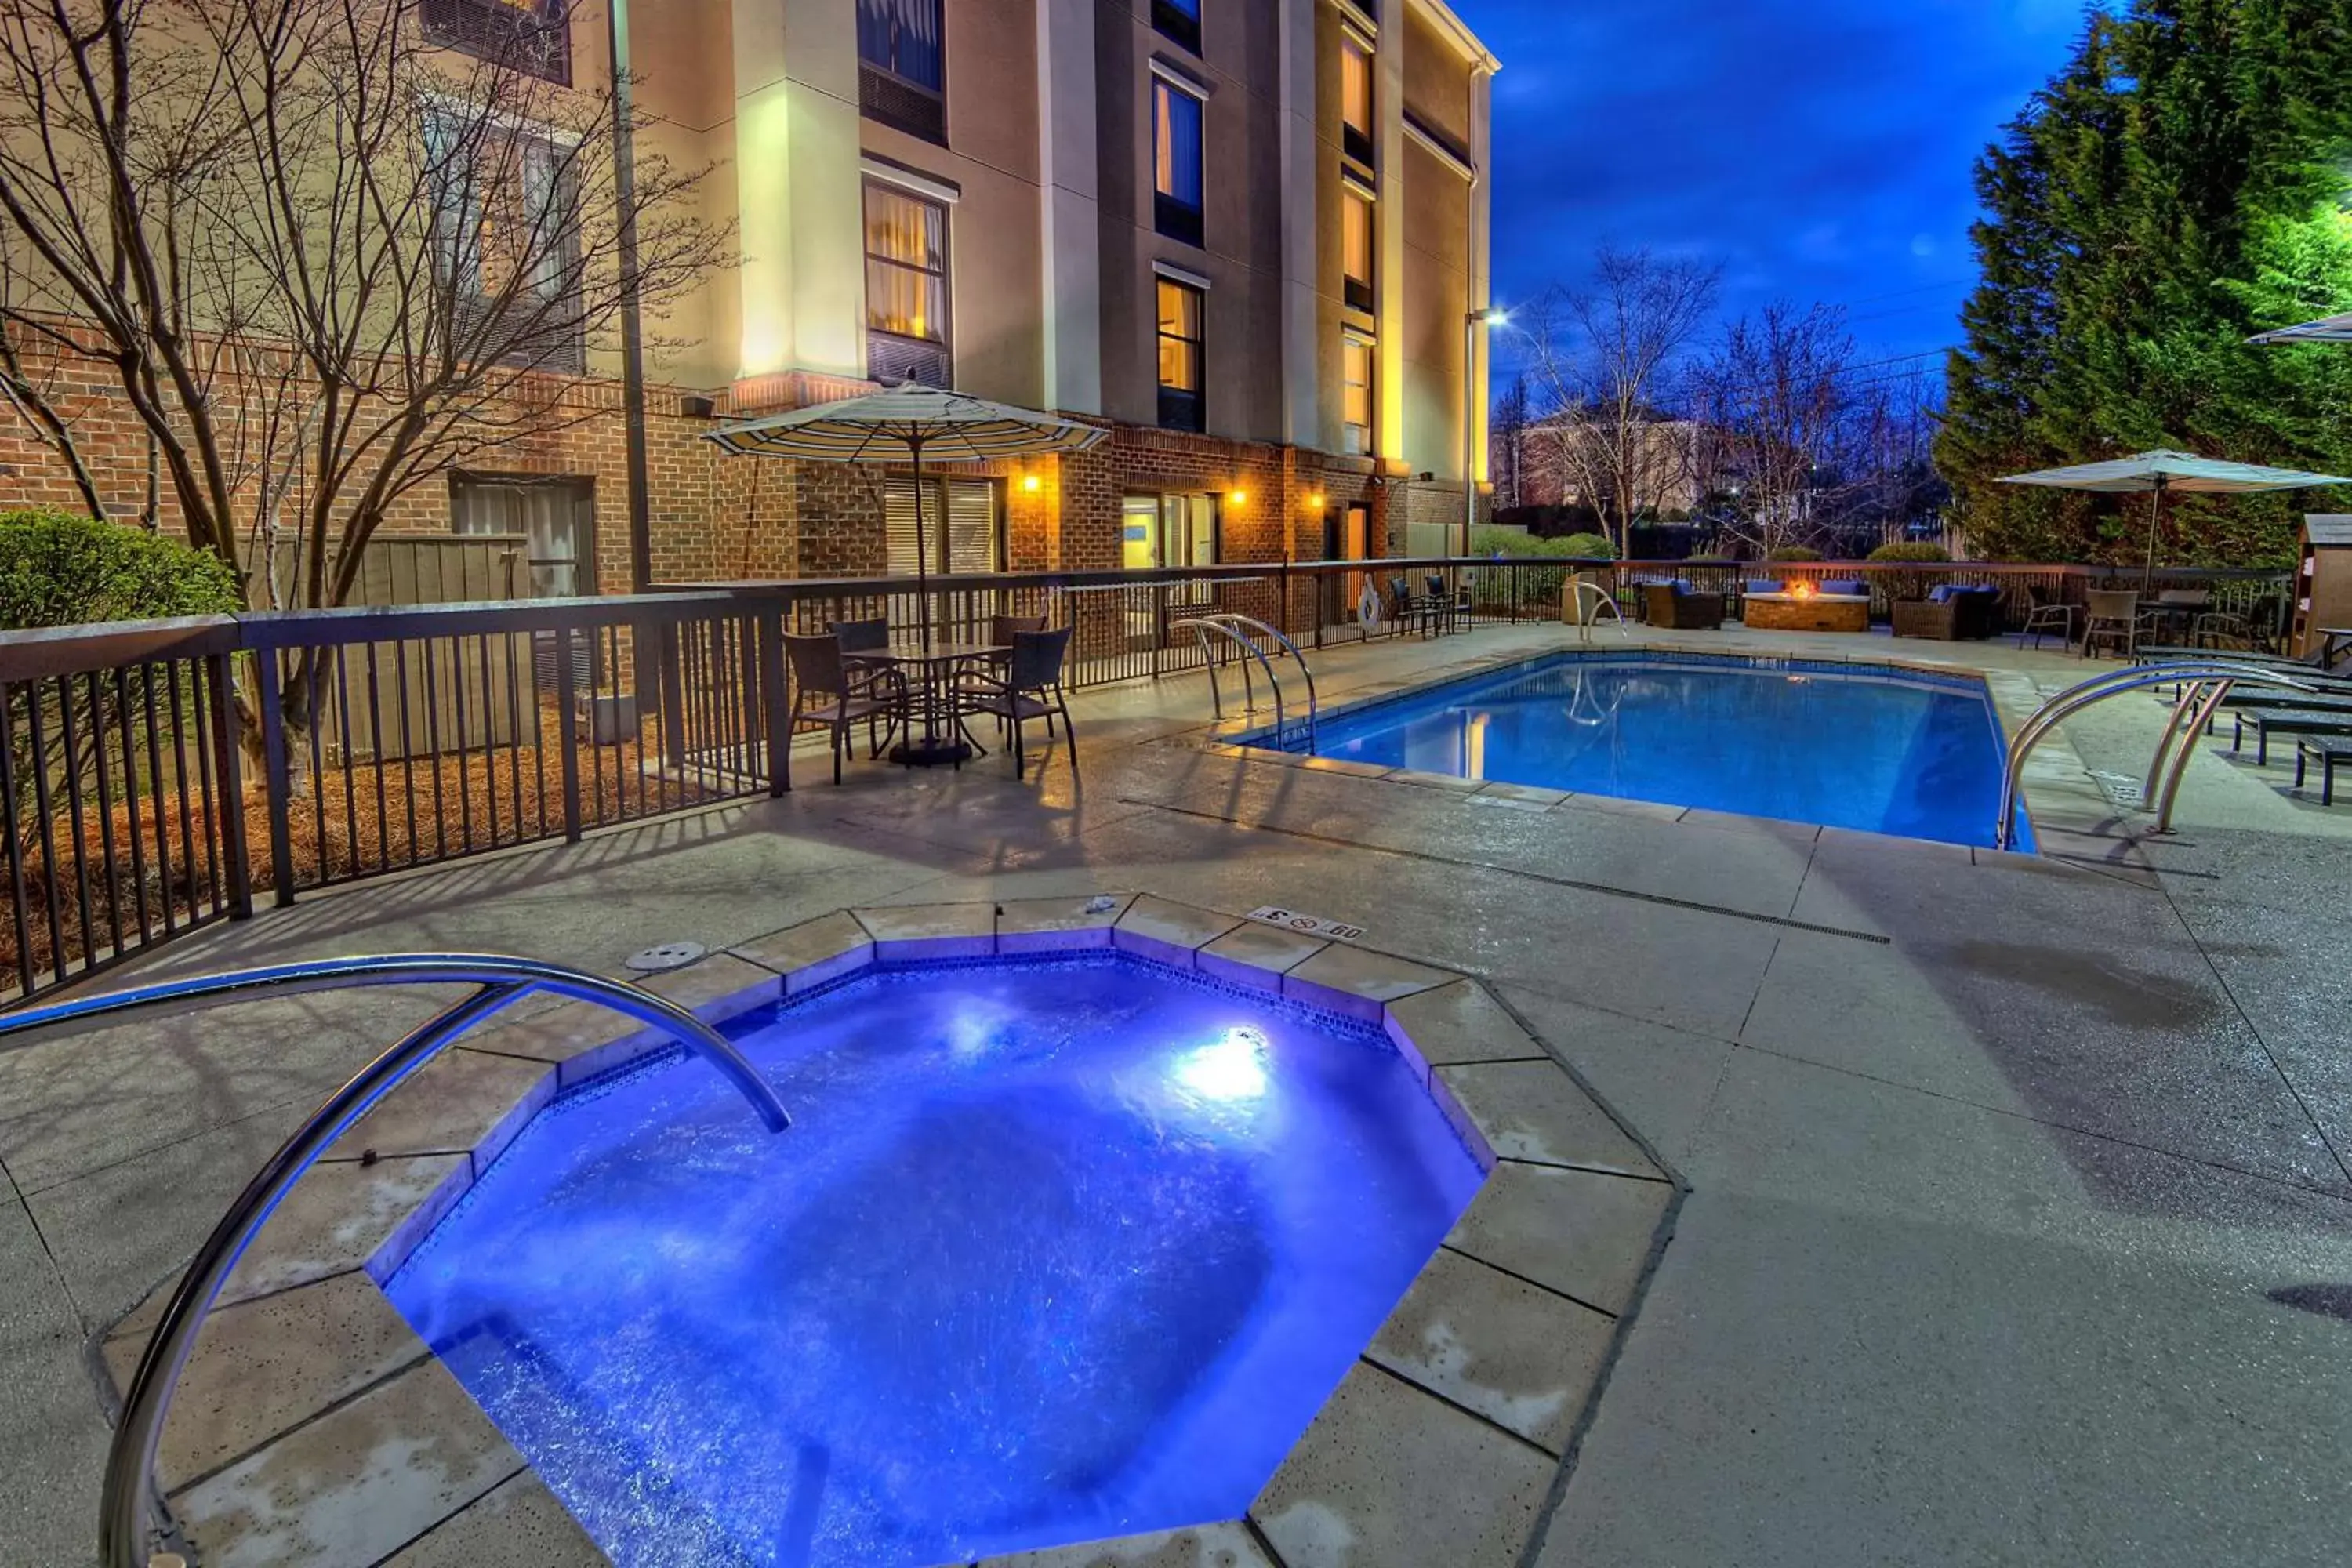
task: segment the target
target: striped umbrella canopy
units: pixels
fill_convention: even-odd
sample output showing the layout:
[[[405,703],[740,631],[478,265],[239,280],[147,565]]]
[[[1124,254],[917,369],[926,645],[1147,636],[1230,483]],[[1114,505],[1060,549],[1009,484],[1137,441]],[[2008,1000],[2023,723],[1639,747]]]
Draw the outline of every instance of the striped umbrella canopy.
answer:
[[[2352,342],[2352,313],[2346,313],[2258,334],[2247,341],[2257,345],[2273,345],[2303,342]]]
[[[2143,586],[2152,581],[2164,496],[2168,493],[2249,493],[2349,484],[2352,479],[2203,458],[2177,451],[2157,450],[2123,458],[2008,476],[1999,482],[2107,493],[2149,493],[2152,499],[2147,557]]]
[[[733,453],[848,463],[908,461],[914,468],[920,631],[925,652],[931,647],[922,473],[924,460],[964,462],[1091,449],[1108,436],[1101,427],[949,391],[905,384],[866,395],[723,426],[706,437]]]

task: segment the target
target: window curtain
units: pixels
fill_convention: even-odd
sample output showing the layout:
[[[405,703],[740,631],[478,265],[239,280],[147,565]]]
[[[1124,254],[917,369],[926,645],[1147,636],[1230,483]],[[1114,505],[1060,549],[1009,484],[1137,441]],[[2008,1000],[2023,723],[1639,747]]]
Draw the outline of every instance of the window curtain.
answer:
[[[1154,80],[1157,154],[1156,193],[1196,209],[1202,204],[1202,101],[1163,80]]]
[[[859,0],[857,18],[860,57],[863,60],[934,92],[943,91],[943,34],[941,0]]]
[[[945,278],[946,213],[943,206],[870,184],[866,191],[866,247],[867,254],[867,313],[869,329],[936,342],[945,342]]]

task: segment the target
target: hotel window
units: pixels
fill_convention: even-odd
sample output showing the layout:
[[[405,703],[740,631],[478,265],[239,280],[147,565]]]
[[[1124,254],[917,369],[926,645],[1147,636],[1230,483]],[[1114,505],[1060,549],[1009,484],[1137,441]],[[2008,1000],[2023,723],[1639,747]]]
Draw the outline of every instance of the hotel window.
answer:
[[[875,379],[912,381],[946,389],[953,384],[949,321],[947,212],[945,206],[880,181],[868,180],[865,187],[865,233],[868,369]]]
[[[1342,399],[1343,452],[1348,455],[1364,455],[1371,451],[1371,438],[1374,344],[1371,340],[1351,331],[1342,334]]]
[[[460,116],[427,110],[422,128],[431,205],[431,240],[437,283],[448,292],[451,350],[464,362],[526,364],[551,370],[578,371],[584,363],[580,207],[575,147],[516,125],[488,135]]]
[[[419,12],[424,37],[429,44],[446,47],[564,86],[572,81],[567,0],[423,0]]]
[[[1002,571],[1004,557],[1003,490],[997,481],[983,479],[950,479],[927,476],[923,482],[922,538],[929,552],[928,570],[934,573],[986,574]],[[891,575],[913,575],[917,570],[916,484],[911,477],[897,477],[886,481],[885,500],[887,573]]]
[[[857,0],[857,30],[860,67],[860,109],[864,117],[945,146],[943,0]]]
[[[1155,227],[1160,234],[1196,247],[1203,245],[1202,144],[1203,99],[1160,77],[1153,78],[1155,168]]]
[[[1352,36],[1343,34],[1340,47],[1342,148],[1345,154],[1368,168],[1375,167],[1373,61],[1370,49]]]
[[[1374,233],[1374,208],[1371,200],[1359,190],[1342,186],[1342,247],[1344,303],[1351,310],[1369,312],[1376,309],[1373,284]]]
[[[1202,51],[1200,0],[1151,0],[1151,17],[1154,27],[1160,33],[1196,55]]]
[[[1202,289],[1165,278],[1157,279],[1159,389],[1158,424],[1164,428],[1195,431],[1205,430],[1204,365],[1204,294]]]
[[[1129,496],[1122,505],[1123,566],[1131,570],[1214,565],[1221,555],[1221,510],[1218,498],[1211,494],[1178,494],[1160,496]]]

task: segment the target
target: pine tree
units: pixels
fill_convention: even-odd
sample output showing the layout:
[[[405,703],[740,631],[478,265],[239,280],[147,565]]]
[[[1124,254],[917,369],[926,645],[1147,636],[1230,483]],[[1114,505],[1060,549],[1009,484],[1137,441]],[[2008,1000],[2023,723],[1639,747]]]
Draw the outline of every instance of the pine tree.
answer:
[[[2344,207],[2352,192],[2352,0],[2141,0],[2124,14],[2094,14],[2070,62],[1979,163],[1984,215],[1974,234],[1984,279],[1963,311],[1966,343],[1950,357],[1950,413],[1937,452],[1979,551],[2024,558],[2124,558],[2136,550],[2143,514],[2126,502],[1998,485],[2001,474],[2167,446],[2248,460],[2344,472],[2352,458],[2352,352],[2318,345],[2283,351],[2246,346],[2252,332],[2352,308],[2352,234]],[[2171,558],[2225,564],[2275,561],[2285,554],[2298,511],[2326,498],[2308,493],[2175,504]]]

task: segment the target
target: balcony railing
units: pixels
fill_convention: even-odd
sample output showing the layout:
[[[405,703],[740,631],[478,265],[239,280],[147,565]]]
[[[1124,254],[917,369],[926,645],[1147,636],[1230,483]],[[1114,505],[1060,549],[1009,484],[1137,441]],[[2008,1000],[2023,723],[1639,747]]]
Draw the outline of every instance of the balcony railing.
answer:
[[[1554,619],[1571,569],[1634,605],[1644,584],[1675,579],[1731,595],[1750,576],[1864,579],[1882,603],[1893,584],[1945,581],[1998,584],[2012,626],[2033,601],[2084,604],[2088,588],[2139,575],[2078,566],[1804,564],[1391,559],[1131,571],[934,577],[926,600],[910,578],[772,582],[679,588],[642,596],[278,613],[0,634],[0,813],[5,813],[6,887],[0,898],[0,1002],[52,991],[208,923],[250,914],[257,889],[287,904],[304,892],[790,789],[790,700],[781,635],[880,616],[905,634],[923,617],[950,640],[984,641],[994,615],[1041,616],[1073,629],[1069,681],[1077,688],[1202,668],[1199,642],[1171,624],[1210,614],[1248,615],[1319,647],[1331,634],[1354,638],[1360,586],[1401,578],[1418,595],[1436,573],[1483,617]],[[2273,635],[2290,581],[2286,573],[2159,572],[2158,587],[2201,588]]]

